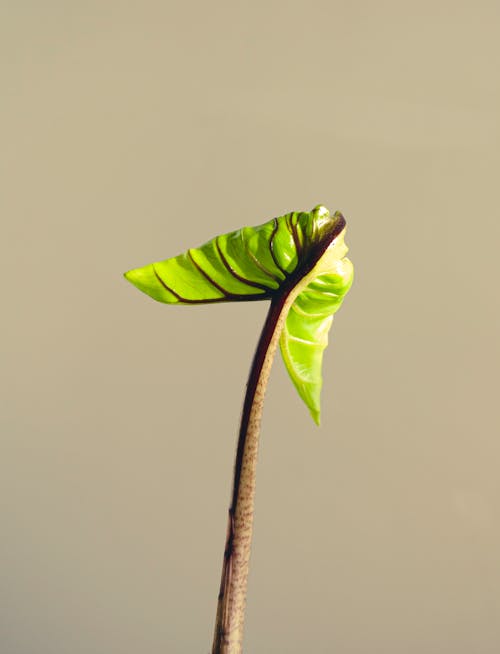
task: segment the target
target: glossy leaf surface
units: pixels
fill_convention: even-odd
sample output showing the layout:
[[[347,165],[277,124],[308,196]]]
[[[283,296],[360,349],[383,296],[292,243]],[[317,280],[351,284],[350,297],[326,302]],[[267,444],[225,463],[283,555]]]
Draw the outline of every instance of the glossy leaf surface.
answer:
[[[301,291],[290,308],[280,339],[280,349],[288,372],[299,394],[308,407],[313,418],[318,425],[320,421],[320,396],[322,384],[322,365],[323,353],[328,343],[328,335],[333,319],[333,315],[339,308],[345,295],[351,286],[353,274],[352,264],[346,257],[333,262],[331,272],[318,275]]]
[[[352,282],[352,265],[344,256],[347,250],[343,242],[345,222],[340,213],[331,216],[326,207],[318,206],[310,212],[292,212],[255,227],[246,227],[214,238],[198,248],[190,249],[181,255],[132,270],[125,274],[126,278],[138,288],[160,302],[175,304],[189,304],[272,299],[292,293],[296,296],[287,317],[280,341],[281,352],[289,374],[300,395],[308,407],[315,421],[319,424],[322,358],[333,316]]]

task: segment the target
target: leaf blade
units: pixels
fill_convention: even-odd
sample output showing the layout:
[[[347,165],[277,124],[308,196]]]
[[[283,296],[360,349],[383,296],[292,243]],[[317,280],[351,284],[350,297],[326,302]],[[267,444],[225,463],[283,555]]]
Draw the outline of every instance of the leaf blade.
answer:
[[[280,339],[280,350],[288,373],[299,395],[305,403],[315,423],[320,425],[322,378],[322,364],[324,351],[328,344],[328,337],[334,314],[339,308],[352,283],[353,275],[352,263],[345,257],[333,262],[328,272],[314,276],[314,270],[311,280],[297,296],[288,313]]]

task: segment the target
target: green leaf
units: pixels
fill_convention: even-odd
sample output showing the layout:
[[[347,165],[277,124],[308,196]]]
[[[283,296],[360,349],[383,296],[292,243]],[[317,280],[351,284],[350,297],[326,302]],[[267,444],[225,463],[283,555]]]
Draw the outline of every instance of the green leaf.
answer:
[[[310,212],[292,212],[255,227],[246,227],[214,238],[198,248],[191,249],[178,256],[129,271],[124,275],[132,284],[158,301],[173,304],[189,304],[272,299],[293,293],[295,298],[287,317],[280,341],[280,347],[287,370],[298,392],[308,407],[314,420],[319,424],[322,358],[332,320],[352,282],[353,271],[351,262],[344,257],[347,249],[344,243],[345,221],[339,212],[331,216],[326,207],[318,206]]]
[[[328,343],[328,335],[333,319],[333,314],[339,309],[343,299],[352,284],[353,270],[351,263],[346,257],[331,263],[331,271],[314,276],[312,280],[299,294],[290,308],[280,339],[280,348],[286,368],[300,396],[306,404],[315,422],[320,425],[320,396],[322,385],[322,365],[323,353]]]

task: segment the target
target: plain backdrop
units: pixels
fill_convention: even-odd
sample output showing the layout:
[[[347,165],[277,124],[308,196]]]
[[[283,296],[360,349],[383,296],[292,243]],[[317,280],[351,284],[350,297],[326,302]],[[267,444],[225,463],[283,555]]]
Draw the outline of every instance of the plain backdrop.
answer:
[[[500,137],[500,6],[497,1],[239,2],[3,0],[0,7],[0,178],[1,264],[0,417],[0,652],[8,654],[207,654],[211,642],[236,435],[247,372],[267,306],[261,303],[175,308],[153,302],[122,279],[123,271],[180,253],[218,234],[321,203],[345,213],[356,282],[335,320],[325,358],[322,427],[315,427],[276,358],[264,412],[245,644],[245,654],[495,654],[500,651],[499,207]]]

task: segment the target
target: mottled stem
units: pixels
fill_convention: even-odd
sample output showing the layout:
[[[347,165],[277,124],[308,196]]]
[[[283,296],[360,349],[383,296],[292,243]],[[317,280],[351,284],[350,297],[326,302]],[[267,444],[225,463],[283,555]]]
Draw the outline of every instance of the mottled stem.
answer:
[[[247,584],[253,523],[256,471],[261,419],[265,392],[277,344],[289,309],[297,294],[292,291],[273,299],[259,340],[250,372],[243,409],[235,462],[232,498],[229,510],[228,524],[217,610],[212,654],[241,654],[242,646]]]

